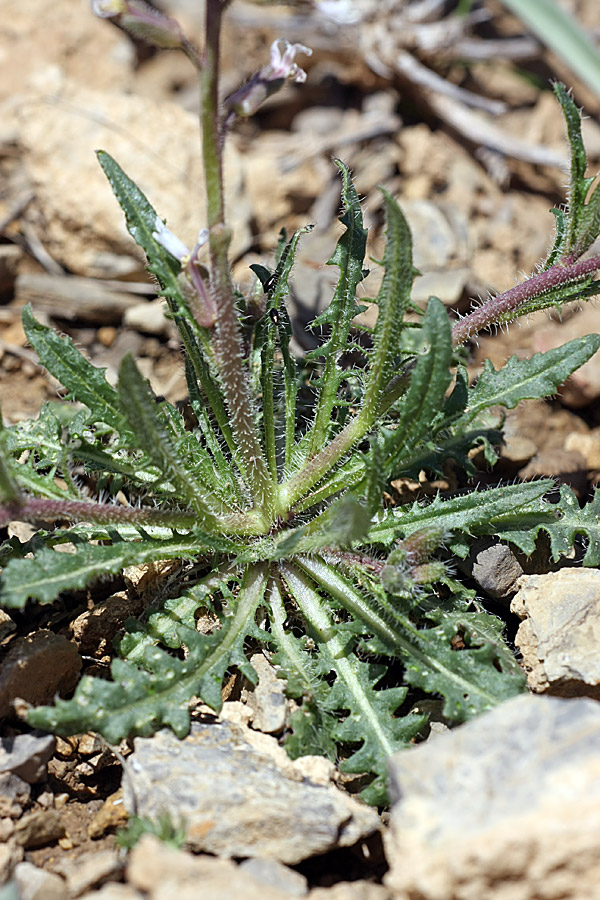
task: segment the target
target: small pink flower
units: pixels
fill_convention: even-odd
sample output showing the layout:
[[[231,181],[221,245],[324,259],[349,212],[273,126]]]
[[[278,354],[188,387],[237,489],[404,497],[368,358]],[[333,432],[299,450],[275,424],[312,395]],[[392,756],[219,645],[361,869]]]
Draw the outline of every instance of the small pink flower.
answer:
[[[297,83],[303,83],[306,79],[306,73],[295,61],[296,53],[302,53],[308,56],[312,55],[311,49],[299,43],[291,44],[285,39],[277,39],[272,43],[270,51],[270,64],[263,69],[260,74],[261,78],[266,81],[275,81],[280,79],[291,80]],[[283,55],[279,48],[280,43],[284,46]]]
[[[272,43],[270,51],[270,62],[265,66],[244,85],[227,98],[226,105],[235,115],[247,117],[254,114],[267,99],[282,88],[287,79],[302,84],[306,79],[306,73],[295,61],[296,53],[303,53],[308,56],[312,55],[312,50],[301,44],[291,44],[285,39],[277,39]],[[279,48],[283,44],[283,53]]]

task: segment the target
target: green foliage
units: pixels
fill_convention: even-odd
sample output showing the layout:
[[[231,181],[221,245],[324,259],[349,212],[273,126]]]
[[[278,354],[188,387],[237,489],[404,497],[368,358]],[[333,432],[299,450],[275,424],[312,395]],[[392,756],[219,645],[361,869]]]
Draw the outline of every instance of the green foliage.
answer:
[[[133,849],[144,834],[149,834],[157,838],[168,846],[177,849],[183,848],[186,840],[186,831],[184,825],[175,823],[168,814],[162,814],[155,820],[134,816],[130,818],[126,826],[118,830],[116,834],[116,843],[118,847],[128,850]]]
[[[516,16],[520,17],[531,31],[560,57],[596,94],[600,97],[600,54],[591,37],[577,20],[573,12],[563,8],[558,0],[501,0]]]
[[[581,134],[581,115],[575,103],[562,84],[558,83],[555,87],[555,93],[561,105],[567,125],[567,131],[571,152],[571,163],[569,197],[569,215],[560,249],[563,256],[578,257],[588,249],[596,238],[600,229],[600,192],[598,184],[590,195],[590,189],[596,179],[592,177],[586,177],[587,157]],[[563,230],[559,227],[559,233]]]
[[[586,541],[585,565],[600,564],[599,495],[581,509],[571,491],[543,481],[466,492],[393,507],[383,500],[391,481],[405,475],[441,471],[448,458],[472,475],[471,449],[481,445],[492,464],[501,424],[497,408],[513,408],[521,399],[549,396],[598,349],[600,338],[592,335],[524,361],[513,357],[497,371],[488,363],[473,387],[455,358],[451,326],[442,302],[433,297],[416,323],[408,320],[414,271],[409,227],[396,202],[385,191],[386,239],[377,321],[370,336],[356,326],[367,236],[351,175],[342,162],[342,232],[329,263],[340,270],[332,303],[312,324],[323,329],[321,344],[305,360],[292,357],[291,329],[285,305],[296,249],[307,228],[280,242],[274,269],[254,266],[260,284],[249,299],[236,296],[222,267],[223,229],[210,236],[211,276],[192,255],[177,258],[164,247],[154,208],[112,158],[101,152],[100,163],[124,211],[129,231],[145,252],[181,336],[193,424],[174,406],[156,398],[131,357],[122,360],[117,389],[66,339],[38,322],[27,308],[23,318],[27,335],[45,367],[65,386],[71,404],[46,404],[38,419],[0,432],[0,509],[4,518],[48,523],[24,544],[14,539],[3,544],[0,601],[5,607],[24,609],[29,599],[46,605],[121,572],[125,566],[179,560],[182,568],[139,621],[128,621],[107,680],[83,675],[72,699],[28,711],[31,725],[65,735],[94,729],[112,742],[166,726],[182,737],[189,730],[189,702],[197,696],[218,712],[224,676],[233,669],[255,684],[248,649],[265,646],[297,705],[284,740],[290,754],[323,753],[352,774],[372,776],[362,795],[369,803],[385,803],[386,758],[422,734],[427,717],[411,710],[414,689],[441,697],[443,715],[450,724],[461,722],[522,691],[525,680],[502,636],[502,623],[483,610],[452,572],[448,556],[466,557],[473,538],[492,535],[532,554],[539,535],[548,540],[554,560]],[[558,89],[574,151],[570,214],[557,214],[558,237],[545,271],[550,274],[593,241],[600,230],[597,189],[590,195],[577,111],[564,90]],[[594,289],[588,273],[566,287],[543,288],[545,298],[586,296]],[[72,472],[83,469],[107,502],[82,497]],[[212,326],[193,316],[203,301],[219,312]],[[132,842],[152,826],[133,822],[124,840]],[[240,383],[252,399],[248,409],[239,409]],[[158,831],[177,839],[178,831],[159,823]]]

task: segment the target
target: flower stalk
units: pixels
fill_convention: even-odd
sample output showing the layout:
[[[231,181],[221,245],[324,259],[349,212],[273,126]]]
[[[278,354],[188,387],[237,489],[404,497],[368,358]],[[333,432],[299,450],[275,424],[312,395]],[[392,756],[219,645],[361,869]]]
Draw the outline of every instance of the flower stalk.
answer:
[[[243,473],[254,498],[255,506],[263,510],[266,520],[271,519],[274,502],[274,488],[259,439],[254,416],[254,406],[247,374],[244,367],[242,342],[228,262],[228,251],[231,235],[225,221],[223,178],[223,147],[224,133],[219,112],[220,33],[225,5],[219,0],[207,0],[205,14],[205,45],[200,73],[202,145],[207,203],[207,220],[211,269],[210,287],[216,312],[214,348],[216,361],[231,419],[232,432],[238,446]]]
[[[600,269],[600,254],[586,259],[566,264],[557,264],[489,300],[458,321],[453,327],[452,332],[453,345],[458,346],[488,327],[510,321],[523,314],[523,306],[551,291],[581,281]],[[537,308],[545,308],[543,303]]]

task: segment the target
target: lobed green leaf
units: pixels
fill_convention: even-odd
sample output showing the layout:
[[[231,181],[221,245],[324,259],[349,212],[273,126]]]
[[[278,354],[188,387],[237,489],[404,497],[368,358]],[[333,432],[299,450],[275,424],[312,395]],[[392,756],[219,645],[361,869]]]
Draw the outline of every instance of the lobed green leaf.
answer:
[[[374,332],[370,366],[363,404],[362,414],[372,424],[375,418],[383,390],[394,372],[402,343],[402,324],[404,315],[409,305],[413,280],[417,272],[412,263],[412,240],[409,226],[400,208],[394,199],[382,187],[386,218],[386,243],[383,260],[384,276],[375,302],[378,307],[378,317]]]
[[[84,404],[90,411],[92,421],[105,423],[119,432],[126,430],[126,423],[119,404],[117,392],[107,382],[104,374],[106,370],[90,363],[77,349],[70,338],[66,336],[60,336],[51,328],[42,324],[35,319],[30,306],[26,306],[23,312],[23,326],[28,339],[38,355],[41,362],[48,370],[69,392],[72,399]]]
[[[577,338],[557,348],[536,354],[529,359],[519,359],[516,355],[512,357],[497,371],[489,360],[485,360],[484,367],[474,387],[469,390],[467,408],[464,416],[459,422],[459,427],[463,428],[484,410],[493,406],[503,406],[510,409],[514,408],[521,400],[546,397],[554,393],[566,379],[592,357],[600,345],[600,335],[590,334],[584,337]]]
[[[51,603],[62,591],[80,589],[85,587],[96,579],[120,572],[125,566],[178,558],[191,559],[201,554],[232,546],[223,538],[194,535],[173,538],[169,540],[123,541],[110,545],[87,545],[77,547],[76,552],[61,552],[51,549],[42,549],[32,559],[12,560],[6,567],[0,580],[0,604],[8,608],[22,608],[29,599],[35,599],[44,604]]]
[[[185,623],[176,623],[171,617],[169,627],[176,629],[177,639],[187,647],[187,659],[180,659],[157,646],[145,646],[137,665],[125,659],[114,659],[111,668],[112,681],[83,676],[72,700],[57,700],[55,706],[32,709],[28,715],[28,722],[34,727],[66,735],[92,730],[103,734],[110,743],[117,743],[127,736],[152,734],[162,726],[170,727],[178,737],[184,737],[189,729],[189,704],[193,697],[199,696],[217,712],[222,706],[221,687],[224,673],[231,666],[238,666],[246,677],[255,683],[257,678],[244,653],[244,643],[248,635],[255,637],[259,634],[253,620],[257,609],[263,598],[266,582],[264,567],[256,566],[246,572],[233,613],[223,619],[221,629],[212,635],[203,635]],[[159,627],[155,620],[153,628]]]
[[[451,380],[452,343],[450,326],[447,314],[440,300],[430,298],[423,326],[423,336],[427,349],[419,356],[411,376],[409,388],[399,407],[399,414],[394,430],[387,433],[383,445],[383,454],[389,474],[395,478],[401,466],[403,456],[411,452],[418,443],[430,435],[436,419],[444,408],[444,397]]]

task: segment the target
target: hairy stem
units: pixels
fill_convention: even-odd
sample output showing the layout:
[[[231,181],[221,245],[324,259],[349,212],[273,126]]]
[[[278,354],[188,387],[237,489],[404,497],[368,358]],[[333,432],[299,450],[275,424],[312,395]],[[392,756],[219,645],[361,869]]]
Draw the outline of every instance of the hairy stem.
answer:
[[[205,48],[200,76],[202,108],[201,115],[203,154],[207,200],[207,218],[211,267],[211,287],[217,311],[214,338],[215,357],[231,419],[231,428],[239,453],[240,464],[256,505],[264,512],[266,520],[270,520],[273,503],[274,486],[270,478],[254,419],[254,405],[243,361],[243,350],[228,262],[230,232],[225,226],[222,146],[223,142],[218,99],[220,52],[220,31],[225,4],[218,0],[206,0],[205,23]]]
[[[514,313],[514,317],[519,316],[519,308],[525,303],[553,289],[582,279],[600,269],[600,256],[596,256],[564,265],[555,265],[489,300],[456,323],[452,330],[453,345],[458,346],[482,330],[502,320]]]
[[[130,525],[136,527],[163,526],[171,528],[191,529],[203,524],[196,513],[188,511],[168,510],[157,508],[139,508],[87,501],[30,497],[23,495],[21,499],[14,502],[6,502],[0,505],[0,527],[4,527],[12,520],[30,522],[64,520],[75,522],[87,522],[100,525]],[[233,514],[218,520],[219,531],[224,534],[249,533],[260,534],[263,530],[260,522],[250,515]]]
[[[315,484],[321,480],[369,430],[369,424],[364,422],[360,415],[352,419],[336,437],[311,459],[286,482],[280,486],[280,508],[278,512],[283,515],[301,499],[307,495]]]

